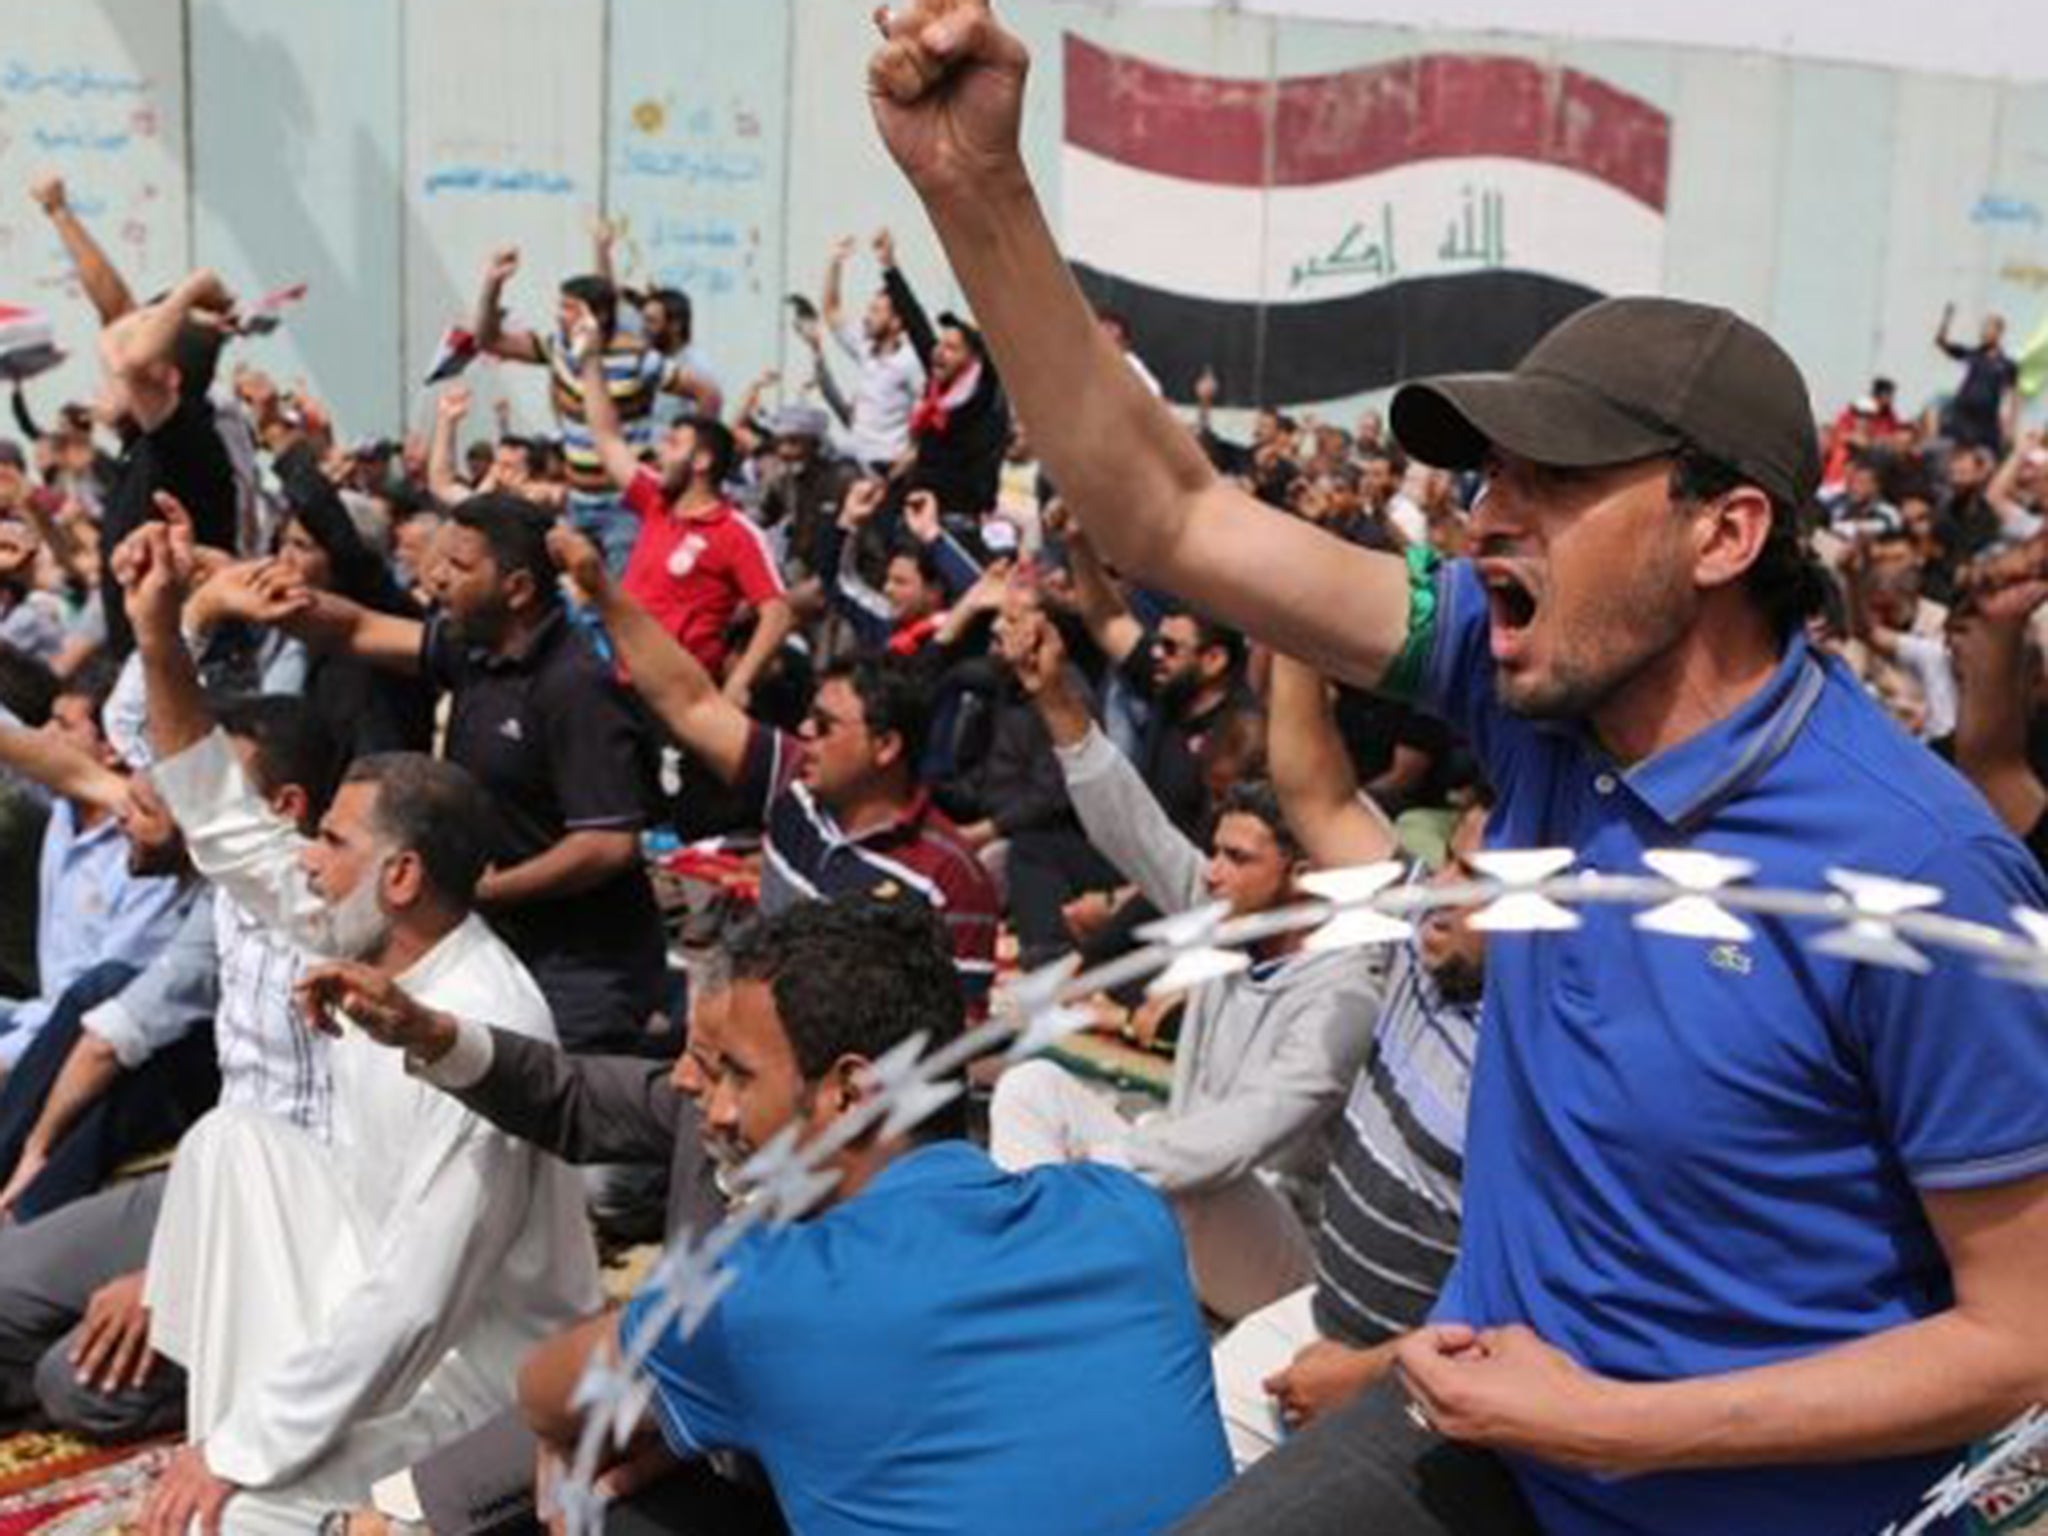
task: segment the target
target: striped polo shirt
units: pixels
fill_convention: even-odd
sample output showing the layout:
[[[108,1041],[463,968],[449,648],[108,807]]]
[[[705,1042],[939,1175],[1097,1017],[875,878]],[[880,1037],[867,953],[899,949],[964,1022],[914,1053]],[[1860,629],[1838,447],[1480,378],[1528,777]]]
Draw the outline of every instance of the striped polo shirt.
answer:
[[[1423,1323],[1458,1250],[1465,1119],[1478,1026],[1478,1007],[1445,1002],[1411,937],[1392,954],[1383,1008],[1336,1137],[1318,1236],[1313,1310],[1319,1334],[1358,1348],[1384,1341]]]
[[[574,351],[553,334],[541,343],[550,378],[550,399],[560,426],[565,473],[571,490],[587,495],[616,494],[586,419],[583,382]],[[670,369],[662,355],[636,336],[621,332],[610,340],[603,355],[603,373],[625,442],[637,453],[653,444],[655,428],[654,405]]]
[[[760,807],[763,830],[761,909],[770,915],[803,900],[912,893],[927,902],[943,919],[970,1006],[982,1013],[995,972],[995,946],[1002,905],[985,867],[951,822],[920,789],[898,819],[850,836],[797,778],[802,746],[794,736],[756,724],[736,789],[746,802]]]

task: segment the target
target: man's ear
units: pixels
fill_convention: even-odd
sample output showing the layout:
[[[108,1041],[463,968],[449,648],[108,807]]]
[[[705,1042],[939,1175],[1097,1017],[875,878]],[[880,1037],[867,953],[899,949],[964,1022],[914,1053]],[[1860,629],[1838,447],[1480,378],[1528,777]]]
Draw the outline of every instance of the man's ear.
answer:
[[[837,1111],[844,1114],[865,1102],[875,1091],[870,1060],[862,1056],[850,1053],[840,1057],[832,1066],[829,1077]]]
[[[416,851],[404,850],[390,856],[385,862],[382,877],[384,901],[390,909],[407,910],[417,906],[427,899],[429,888],[423,863]]]
[[[873,756],[877,767],[887,769],[904,758],[904,740],[898,732],[890,731],[873,734]]]
[[[1736,584],[1756,564],[1770,535],[1774,513],[1769,497],[1759,488],[1743,485],[1699,507],[1693,532],[1695,552],[1695,583],[1702,588],[1716,588]]]
[[[505,574],[502,581],[502,590],[507,608],[516,612],[525,612],[530,610],[538,600],[538,590],[531,574],[522,569]]]

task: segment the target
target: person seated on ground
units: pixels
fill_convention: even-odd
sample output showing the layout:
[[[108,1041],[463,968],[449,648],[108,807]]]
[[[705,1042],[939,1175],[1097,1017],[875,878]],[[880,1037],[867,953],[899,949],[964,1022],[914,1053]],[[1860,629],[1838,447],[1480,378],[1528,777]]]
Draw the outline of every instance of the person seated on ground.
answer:
[[[1199,984],[1190,995],[1176,1053],[1172,1091],[1164,1114],[1134,1122],[1101,1094],[1049,1061],[1014,1066],[996,1083],[989,1141],[997,1163],[1015,1169],[1062,1161],[1104,1160],[1130,1168],[1169,1195],[1185,1236],[1197,1291],[1208,1310],[1232,1321],[1308,1283],[1312,1270],[1311,1232],[1299,1212],[1313,1209],[1328,1161],[1332,1128],[1366,1050],[1381,998],[1371,959],[1356,951],[1310,951],[1297,932],[1254,944],[1248,969]],[[1238,918],[1300,901],[1306,861],[1268,785],[1242,784],[1222,801],[1209,855],[1179,834],[1131,765],[1097,728],[1066,678],[1064,645],[1044,618],[1003,638],[1014,669],[1044,715],[1079,819],[1091,842],[1163,912],[1177,915],[1221,900]]]
[[[692,964],[687,1042],[672,1064],[634,1056],[571,1055],[535,1037],[423,1007],[396,982],[358,963],[334,962],[316,967],[304,981],[307,991],[342,997],[350,1020],[382,1045],[403,1051],[414,1072],[507,1132],[575,1164],[653,1163],[668,1169],[667,1238],[706,1231],[724,1212],[722,1148],[705,1144],[700,1107],[719,1057],[729,997],[729,973],[722,952],[711,951]],[[501,1526],[531,1512],[536,1442],[515,1409],[510,1410],[375,1486],[375,1511],[358,1511],[352,1531],[374,1530],[394,1519],[412,1520],[446,1536]]]
[[[650,1285],[624,1310],[585,1322],[534,1352],[522,1373],[521,1402],[553,1458],[568,1458],[584,1425],[576,1387],[593,1359],[612,1359],[646,1327],[662,1328],[649,1362],[657,1396],[636,1443],[642,1455],[694,1458],[711,1449],[741,1449],[759,1457],[790,1528],[810,1534],[971,1530],[982,1536],[1127,1536],[1160,1530],[1219,1485],[1228,1470],[1200,1326],[1177,1230],[1160,1198],[1122,1170],[1074,1166],[1005,1174],[965,1139],[965,1108],[957,1098],[902,1138],[883,1142],[872,1128],[824,1162],[832,1180],[822,1211],[785,1227],[753,1229],[727,1253],[732,1285],[689,1338],[657,1320],[662,1298]],[[960,1036],[965,1004],[940,920],[919,902],[848,898],[800,905],[761,922],[732,945],[733,990],[704,1115],[707,1136],[736,1155],[753,1153],[790,1129],[805,1148],[871,1104],[874,1062],[917,1035],[932,1049]],[[688,1529],[686,1506],[674,1509],[672,1528]]]
[[[197,1075],[194,1052],[211,1059],[219,1104],[269,1116],[324,1144],[331,1132],[332,1089],[327,1037],[305,1027],[292,1001],[304,951],[227,892],[209,889],[179,934],[127,989],[87,1012],[27,1139],[49,1162],[43,1181],[70,1173],[82,1154],[115,1155],[95,1129],[126,1131],[132,1123],[119,1106],[139,1101],[152,1116],[162,1114],[166,1072],[182,1084]],[[184,1421],[184,1371],[153,1351],[143,1293],[144,1269],[168,1175],[161,1169],[110,1184],[9,1231],[0,1245],[0,1410],[36,1405],[56,1425],[97,1439],[125,1440],[175,1429]],[[297,698],[261,697],[217,702],[214,711],[245,776],[271,811],[310,838],[325,808],[341,766],[326,735]],[[39,1191],[33,1184],[16,1209],[22,1216]]]
[[[516,1361],[530,1343],[594,1303],[596,1260],[575,1176],[407,1073],[401,1060],[351,1030],[333,1042],[333,1145],[265,1114],[231,1106],[214,1111],[180,1143],[152,1242],[145,1291],[154,1348],[187,1370],[188,1443],[163,1473],[144,1520],[151,1532],[182,1532],[191,1520],[233,1532],[315,1524],[327,1510],[363,1503],[375,1477],[483,1421],[506,1402]],[[189,530],[148,525],[115,554],[146,675],[156,786],[182,826],[193,861],[222,891],[304,946],[402,977],[427,1004],[552,1041],[546,1002],[530,975],[472,908],[488,850],[487,804],[473,778],[456,766],[416,754],[387,754],[351,763],[313,842],[263,803],[206,706],[179,624],[190,573]]]
[[[1284,1444],[1283,1436],[1353,1398],[1388,1372],[1396,1339],[1423,1324],[1456,1255],[1462,1200],[1462,1157],[1471,1068],[1477,1049],[1485,941],[1460,909],[1434,912],[1388,952],[1382,1005],[1337,1131],[1315,1242],[1315,1282],[1244,1318],[1214,1349],[1218,1393],[1234,1458],[1240,1469]],[[1269,698],[1269,764],[1282,809],[1312,862],[1329,869],[1362,866],[1402,857],[1392,827],[1359,786],[1322,679],[1298,660],[1275,656]],[[1482,846],[1489,797],[1477,792],[1451,826],[1448,857],[1436,879],[1470,880],[1469,857]]]
[[[59,685],[49,722],[34,732],[0,717],[0,765],[48,793],[51,808],[40,851],[37,944],[39,995],[23,1000],[0,1000],[0,1075],[14,1069],[81,978],[96,976],[93,995],[71,995],[75,1006],[90,1006],[146,965],[178,930],[197,890],[178,865],[165,872],[131,864],[133,845],[123,836],[120,812],[127,794],[122,765],[103,728],[103,711],[113,683],[113,666],[101,660]]]
[[[757,815],[764,841],[761,904],[771,914],[803,899],[890,890],[913,893],[942,913],[969,996],[980,1006],[993,979],[999,901],[979,859],[917,778],[929,709],[926,686],[907,663],[895,658],[859,657],[826,669],[803,730],[794,737],[757,723],[723,695],[710,675],[644,610],[611,581],[589,540],[560,526],[548,535],[551,554],[602,622],[635,689],[672,738],[723,782],[735,786]]]
[[[479,496],[454,509],[430,577],[440,609],[424,622],[363,607],[340,596],[284,581],[228,591],[222,602],[253,598],[236,616],[283,625],[317,649],[337,649],[404,676],[420,676],[452,695],[444,756],[473,775],[491,797],[490,867],[479,886],[476,902],[542,986],[561,1037],[572,1049],[666,1051],[647,1031],[663,1002],[665,943],[638,841],[652,792],[653,745],[626,692],[569,622],[544,542],[550,519],[516,497]]]
[[[621,432],[617,411],[602,383],[602,353],[593,321],[581,321],[571,337],[579,349],[586,410],[595,450],[640,528],[620,584],[721,682],[728,697],[745,709],[757,680],[793,627],[793,612],[766,536],[726,498],[723,489],[734,468],[735,449],[731,432],[717,420],[684,420],[667,429],[655,447],[655,467],[646,466]],[[728,631],[743,608],[753,610],[753,634],[739,656],[728,654]]]

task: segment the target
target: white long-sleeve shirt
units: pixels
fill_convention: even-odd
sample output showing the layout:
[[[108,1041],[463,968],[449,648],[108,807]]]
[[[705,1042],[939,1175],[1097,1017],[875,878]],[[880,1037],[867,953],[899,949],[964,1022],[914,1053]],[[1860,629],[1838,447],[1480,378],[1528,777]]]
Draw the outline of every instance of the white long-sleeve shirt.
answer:
[[[355,1255],[354,1272],[331,1303],[304,1317],[284,1296],[223,1320],[218,1299],[235,1289],[236,1254],[166,1254],[162,1229],[150,1264],[150,1302],[178,1333],[284,1331],[290,1342],[254,1380],[235,1378],[231,1343],[216,1348],[232,1388],[194,1430],[215,1473],[246,1487],[278,1489],[329,1456],[351,1430],[372,1419],[403,1420],[409,1400],[429,1390],[452,1403],[510,1402],[519,1362],[534,1343],[599,1305],[595,1256],[578,1180],[553,1157],[512,1139],[406,1070],[403,1057],[350,1028],[333,1046],[333,1177],[304,1195],[324,1219],[345,1222],[349,1243],[289,1257],[296,1266],[336,1263],[344,1246]],[[289,932],[304,933],[322,908],[299,867],[302,838],[251,791],[225,738],[218,732],[155,768],[158,786],[182,826],[195,864],[248,911]],[[550,1041],[556,1038],[546,1004],[525,968],[473,913],[397,980],[426,1006]],[[181,1193],[180,1178],[232,1177],[209,1160],[180,1156],[165,1203],[164,1228],[173,1228],[172,1209],[253,1196],[231,1187]],[[209,1389],[193,1371],[195,1407]]]

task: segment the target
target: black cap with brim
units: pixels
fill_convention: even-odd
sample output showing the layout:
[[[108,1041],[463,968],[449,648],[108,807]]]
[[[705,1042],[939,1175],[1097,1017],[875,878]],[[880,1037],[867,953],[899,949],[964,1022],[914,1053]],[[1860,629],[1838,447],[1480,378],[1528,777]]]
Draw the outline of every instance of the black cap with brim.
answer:
[[[1675,450],[1682,440],[1669,429],[1640,421],[1591,390],[1572,381],[1529,374],[1485,373],[1443,376],[1406,385],[1397,392],[1390,409],[1390,425],[1404,449],[1426,464],[1449,469],[1479,469],[1489,449],[1496,446],[1518,457],[1559,467],[1586,468],[1626,463]]]

